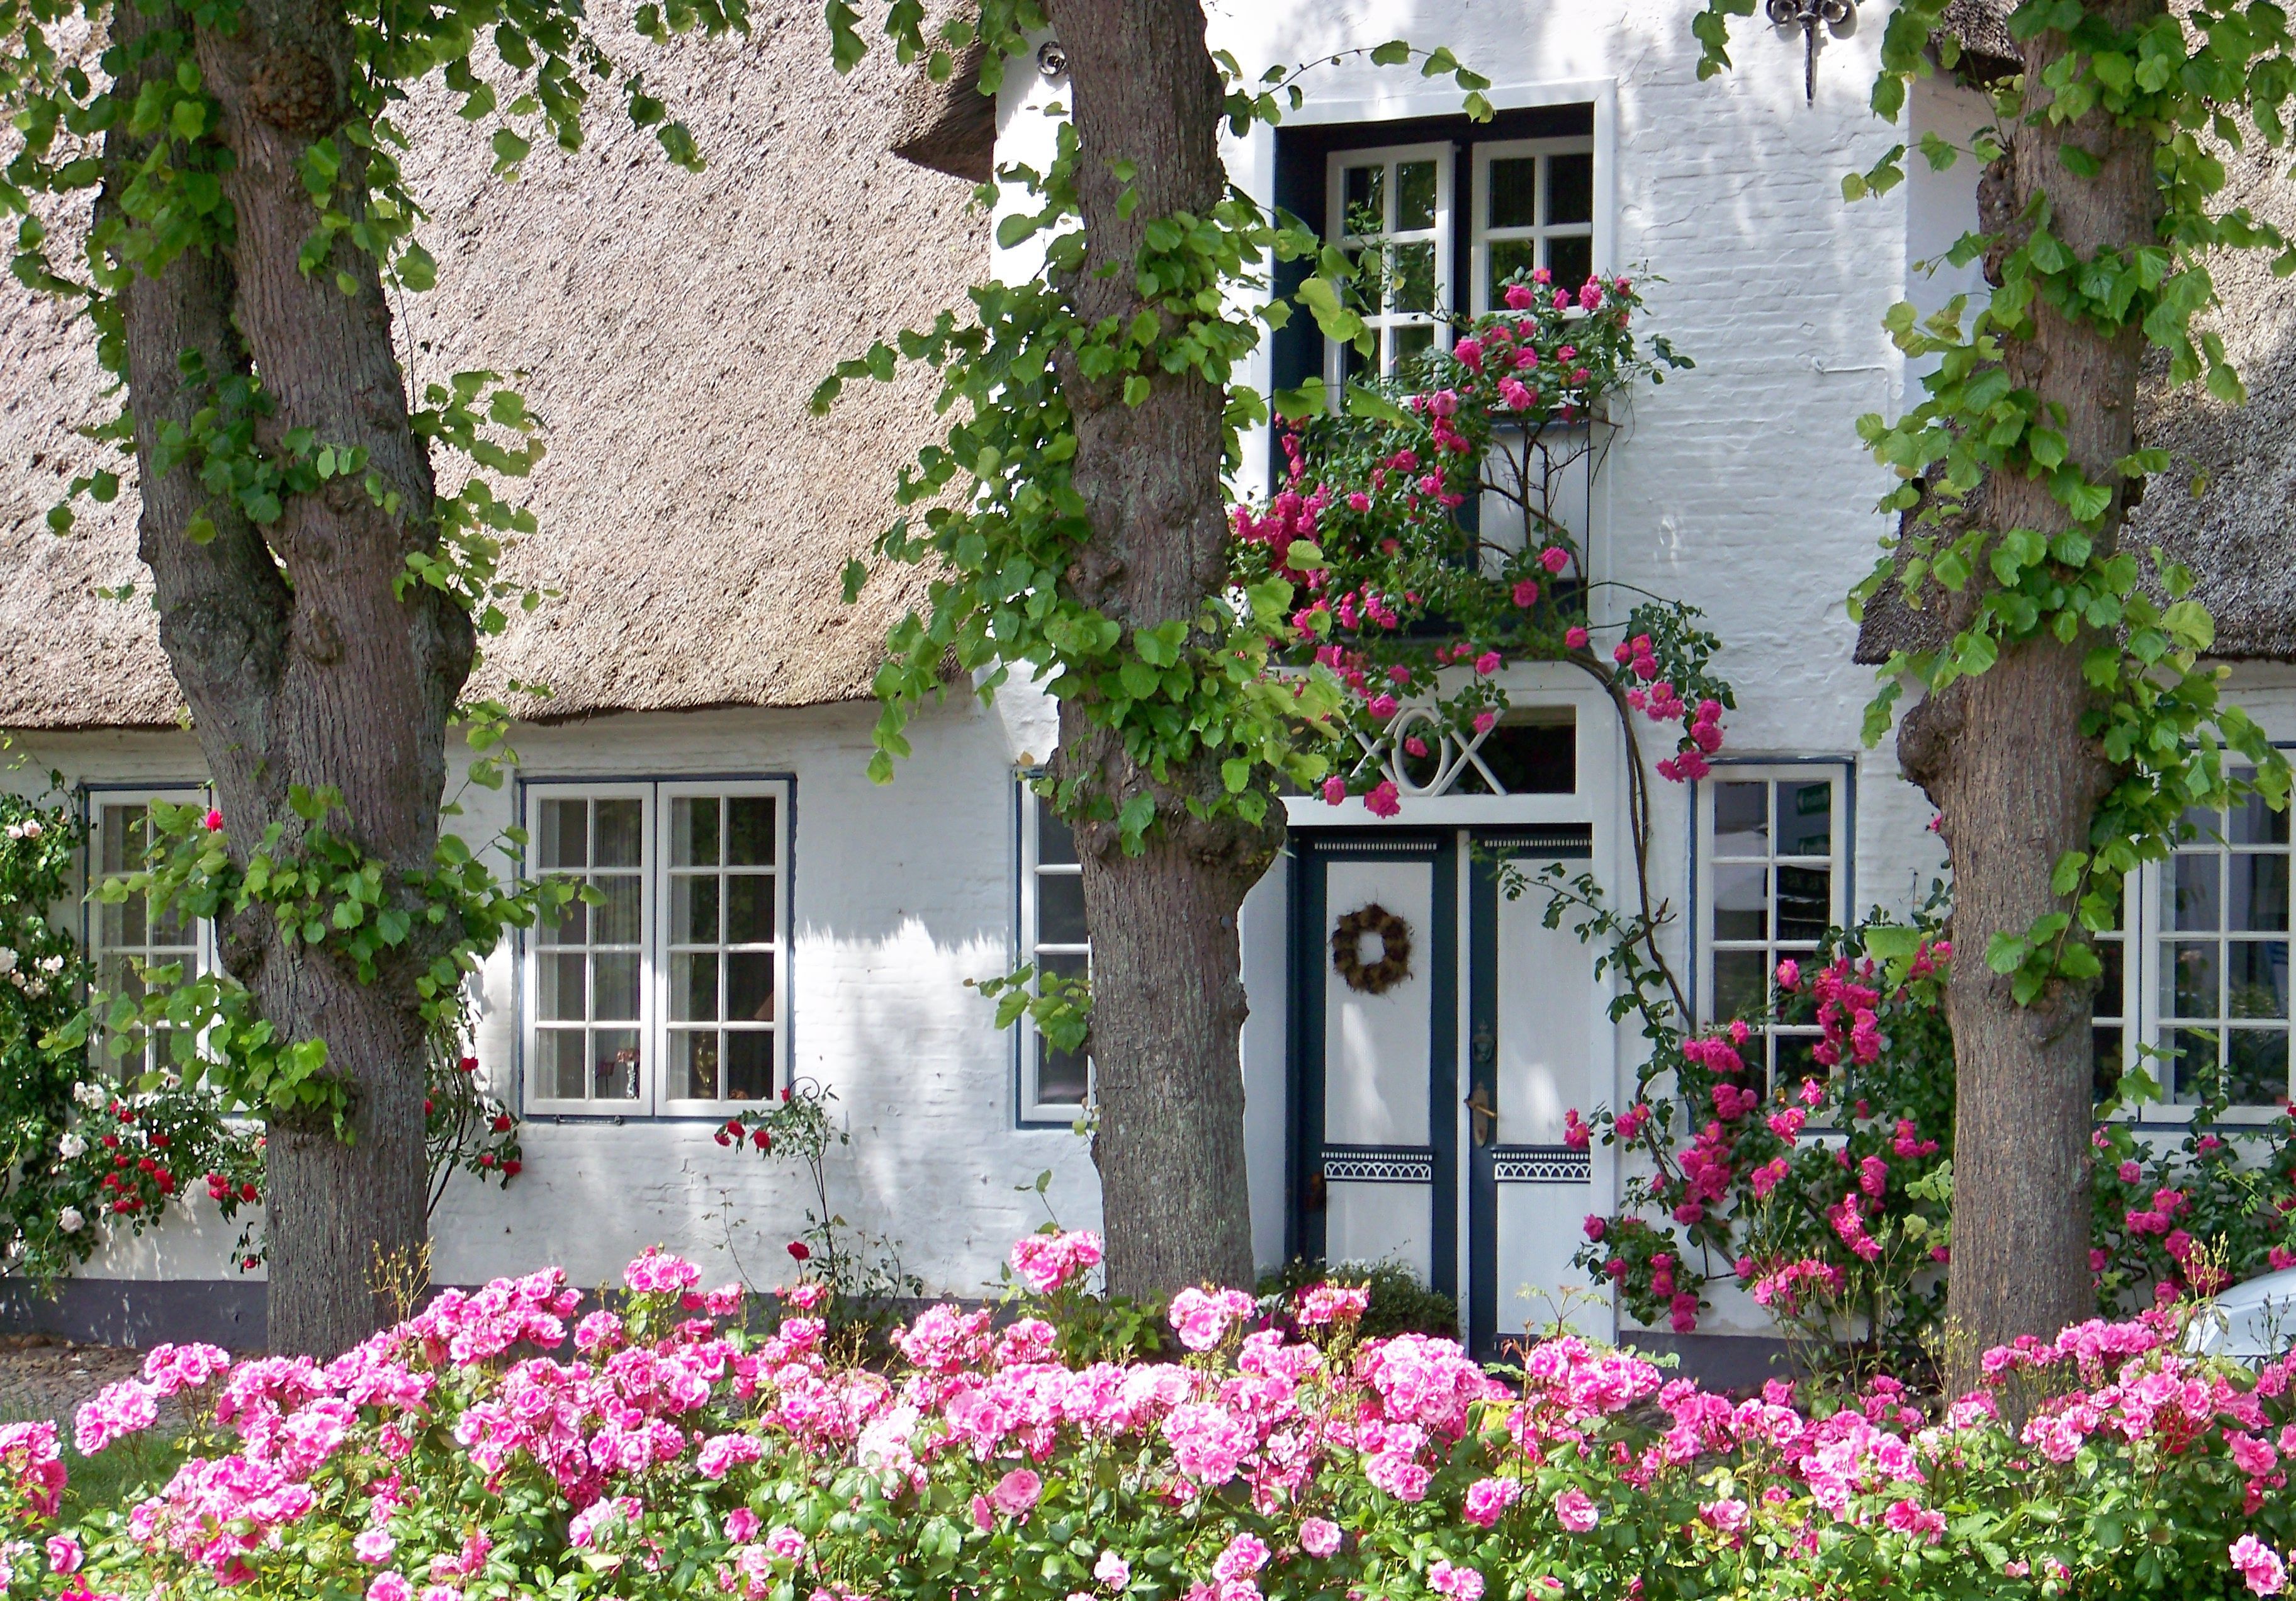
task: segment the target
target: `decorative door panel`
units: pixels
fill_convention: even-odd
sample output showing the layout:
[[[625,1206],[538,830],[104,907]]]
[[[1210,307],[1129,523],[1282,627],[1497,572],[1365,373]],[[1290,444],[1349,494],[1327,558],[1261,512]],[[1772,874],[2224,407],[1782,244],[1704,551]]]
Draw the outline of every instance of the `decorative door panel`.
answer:
[[[1292,1093],[1296,1109],[1292,1154],[1293,1251],[1335,1263],[1396,1260],[1449,1293],[1457,1279],[1456,1037],[1457,855],[1453,835],[1382,833],[1368,839],[1294,834]]]
[[[1469,1087],[1470,1335],[1480,1351],[1568,1313],[1595,1332],[1607,1332],[1607,1304],[1581,1296],[1566,1307],[1565,1286],[1587,1285],[1586,1276],[1570,1266],[1592,1198],[1590,1155],[1564,1144],[1565,1113],[1589,1109],[1597,1098],[1595,1046],[1600,1009],[1590,950],[1569,927],[1545,926],[1546,896],[1536,882],[1541,870],[1556,862],[1576,874],[1591,856],[1591,831],[1580,825],[1478,835],[1472,870]],[[1501,863],[1533,883],[1519,898],[1509,901],[1500,891]]]

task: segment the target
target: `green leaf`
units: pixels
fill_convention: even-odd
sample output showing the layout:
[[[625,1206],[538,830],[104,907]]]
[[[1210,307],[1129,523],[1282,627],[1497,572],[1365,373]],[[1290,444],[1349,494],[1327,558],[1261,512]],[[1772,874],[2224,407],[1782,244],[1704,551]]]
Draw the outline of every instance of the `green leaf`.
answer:
[[[1409,61],[1412,53],[1408,41],[1395,39],[1379,45],[1371,50],[1370,56],[1374,64],[1387,66],[1405,64]]]

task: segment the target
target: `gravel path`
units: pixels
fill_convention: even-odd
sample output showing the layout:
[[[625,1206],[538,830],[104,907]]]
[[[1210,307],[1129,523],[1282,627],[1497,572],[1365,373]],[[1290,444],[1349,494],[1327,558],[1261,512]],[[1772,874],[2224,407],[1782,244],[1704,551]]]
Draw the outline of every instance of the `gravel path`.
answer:
[[[139,1372],[144,1353],[132,1349],[77,1344],[40,1334],[0,1334],[0,1420],[54,1419],[68,1431],[75,1408],[105,1385]]]

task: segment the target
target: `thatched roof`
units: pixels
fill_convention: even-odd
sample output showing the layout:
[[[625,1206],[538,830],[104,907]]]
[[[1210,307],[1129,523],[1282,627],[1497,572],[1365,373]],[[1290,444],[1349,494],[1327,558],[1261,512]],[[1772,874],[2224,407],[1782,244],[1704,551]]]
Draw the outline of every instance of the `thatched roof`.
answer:
[[[1950,0],[1942,19],[1942,29],[1953,36],[1963,54],[1957,69],[1981,80],[2021,70],[2021,62],[2007,21],[2019,0]]]
[[[903,87],[901,116],[890,145],[894,154],[906,160],[978,184],[992,177],[996,128],[996,101],[980,91],[980,69],[987,51],[979,40],[955,53],[949,74],[938,83],[925,71],[917,71]]]
[[[2208,319],[2250,390],[2245,405],[2226,406],[2194,384],[2169,390],[2164,357],[2151,360],[2139,394],[2138,442],[2169,452],[2169,467],[2149,480],[2122,536],[2124,547],[2142,553],[2154,546],[2194,571],[2196,597],[2209,606],[2218,625],[2215,654],[2227,659],[2296,660],[2296,278],[2274,278],[2268,251],[2228,252],[2210,265],[2224,305]],[[2254,147],[2229,158],[2225,207],[2243,205],[2296,237],[2296,188],[2284,176],[2288,156]],[[1882,663],[1894,649],[1915,650],[1939,642],[1935,609],[1910,610],[1894,585],[1868,609],[1856,653],[1860,662]]]
[[[885,332],[928,322],[987,272],[987,231],[963,183],[891,158],[906,76],[882,50],[840,80],[810,0],[758,4],[747,41],[614,44],[691,127],[711,167],[699,177],[675,168],[600,95],[588,147],[570,157],[540,144],[514,185],[488,177],[490,154],[439,100],[425,100],[407,118],[439,286],[401,308],[416,383],[477,366],[521,374],[529,403],[549,428],[550,454],[528,486],[542,530],[512,554],[511,576],[562,592],[494,645],[476,688],[539,680],[555,694],[524,709],[548,718],[616,710],[812,704],[866,695],[889,625],[919,592],[914,571],[873,579],[856,608],[841,604],[840,571],[890,516],[895,468],[933,431],[929,379],[852,388],[829,420],[807,414],[808,394],[832,365]],[[45,530],[44,512],[96,456],[69,431],[107,411],[86,333],[9,281],[0,282],[0,727],[37,729],[171,723],[180,702],[158,647],[147,576],[134,558],[134,489],[61,540]],[[128,582],[137,593],[124,603],[94,593]]]

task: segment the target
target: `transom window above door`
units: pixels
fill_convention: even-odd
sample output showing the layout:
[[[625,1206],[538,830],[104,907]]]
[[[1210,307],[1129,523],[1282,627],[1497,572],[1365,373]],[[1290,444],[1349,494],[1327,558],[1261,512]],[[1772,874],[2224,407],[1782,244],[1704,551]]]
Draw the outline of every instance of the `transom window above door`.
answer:
[[[612,1115],[714,1113],[772,1098],[787,1081],[788,885],[791,785],[783,779],[608,784],[531,783],[525,792],[530,873],[584,886],[589,896],[538,924],[525,943],[525,1102],[529,1112]]]

